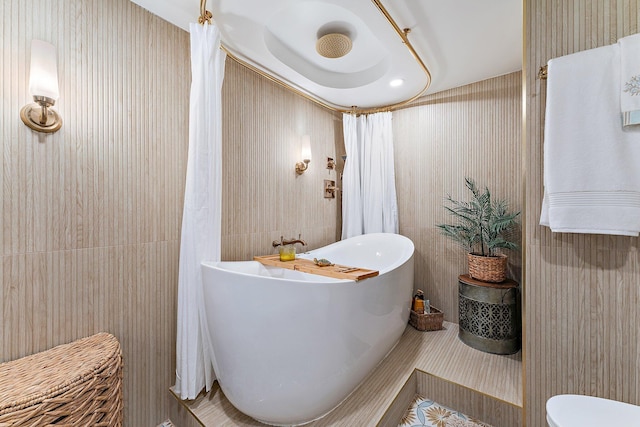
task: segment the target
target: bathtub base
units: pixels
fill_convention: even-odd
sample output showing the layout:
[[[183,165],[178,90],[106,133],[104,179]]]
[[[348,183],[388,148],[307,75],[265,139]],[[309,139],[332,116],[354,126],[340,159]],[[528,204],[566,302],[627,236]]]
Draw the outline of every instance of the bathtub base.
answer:
[[[321,418],[307,424],[306,427],[341,427],[398,425],[393,415],[403,414],[409,402],[397,397],[415,370],[438,379],[436,385],[427,387],[429,397],[441,403],[460,410],[465,409],[463,395],[456,392],[451,392],[453,402],[440,395],[448,391],[447,387],[436,393],[442,387],[460,385],[466,390],[491,398],[492,404],[485,406],[486,413],[466,412],[494,425],[515,426],[522,425],[520,417],[522,406],[522,372],[521,353],[507,357],[480,352],[462,343],[458,338],[458,325],[444,321],[444,330],[431,332],[420,332],[409,326],[397,346],[387,357],[342,404]],[[213,426],[223,425],[231,427],[256,426],[256,421],[233,407],[216,382],[211,392],[193,401],[180,402],[187,407],[186,415],[197,419],[198,425]],[[196,421],[191,418],[185,425],[195,425]],[[505,410],[497,410],[495,404],[500,404]],[[469,366],[478,366],[478,369],[469,370]],[[432,351],[438,347],[443,351]],[[414,385],[411,398],[416,389]],[[397,411],[392,409],[400,405]]]
[[[363,379],[361,383],[356,386],[348,395],[333,408],[328,411],[322,415],[312,420],[297,424],[274,424],[268,421],[257,419],[259,418],[253,418],[257,421],[263,424],[272,426],[277,427],[294,427],[312,424],[326,417],[333,412],[339,409],[343,403],[349,399],[353,395],[358,393],[360,389],[367,380],[368,376]],[[392,354],[396,347],[400,342],[402,338],[402,335],[391,349],[378,364],[372,371],[372,373],[378,369],[381,364],[385,361],[387,357]]]

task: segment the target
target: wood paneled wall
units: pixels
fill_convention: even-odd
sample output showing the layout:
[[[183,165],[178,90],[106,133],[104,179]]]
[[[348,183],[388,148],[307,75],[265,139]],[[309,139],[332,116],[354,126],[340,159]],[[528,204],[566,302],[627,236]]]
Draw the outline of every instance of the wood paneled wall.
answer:
[[[521,72],[507,75],[442,92],[422,98],[417,105],[393,113],[396,181],[399,210],[400,232],[412,239],[416,247],[415,262],[415,287],[423,289],[433,305],[444,311],[446,320],[458,323],[458,275],[467,273],[466,251],[439,234],[434,225],[452,220],[443,208],[446,195],[451,194],[454,199],[468,199],[468,192],[464,185],[464,177],[474,178],[479,185],[489,186],[493,196],[508,200],[512,209],[518,211],[522,209],[521,181],[522,97]],[[521,251],[509,251],[509,276],[520,281]],[[519,231],[514,237],[520,243]]]
[[[226,260],[246,260],[258,255],[278,253],[272,246],[272,241],[301,235],[309,250],[340,240],[341,208],[338,199],[324,199],[323,183],[325,179],[335,181],[340,188],[339,172],[327,169],[327,156],[337,160],[340,171],[343,165],[340,155],[344,153],[341,114],[331,112],[271,82],[229,58],[226,65],[227,70],[223,87],[223,168],[222,257]],[[310,135],[312,158],[307,170],[301,176],[295,173],[295,163],[302,160],[300,156],[301,139],[304,134]]]
[[[640,4],[635,0],[569,0],[563,1],[541,0],[525,0],[526,48],[526,140],[525,161],[526,167],[525,190],[526,195],[525,336],[525,361],[526,381],[525,398],[526,426],[545,427],[545,402],[552,394],[573,393],[592,395],[640,404],[640,372],[638,368],[640,349],[640,308],[640,258],[638,238],[572,234],[556,234],[538,225],[543,191],[543,137],[546,82],[536,79],[538,68],[552,58],[613,43],[624,36],[640,31]]]
[[[180,425],[188,419],[167,390],[174,383],[177,280],[180,224],[187,153],[190,73],[189,35],[126,0],[36,0],[32,1],[6,0],[0,3],[1,142],[0,183],[0,363],[101,331],[110,331],[120,340],[124,353],[125,426],[154,426],[170,416]],[[324,169],[323,156],[336,157],[342,144],[340,117],[290,93],[228,60],[224,93],[224,167],[223,258],[244,259],[273,251],[270,242],[284,234],[287,238],[300,233],[312,248],[336,240],[339,211],[337,200],[323,199],[322,179],[335,179],[336,173]],[[31,101],[28,92],[29,43],[34,37],[56,44],[61,95],[56,107],[65,122],[58,133],[46,136],[34,133],[19,121],[19,108]],[[293,165],[299,160],[299,139],[304,134],[311,135],[313,159],[308,172],[296,178]]]
[[[125,421],[129,426],[154,426],[169,416],[168,409],[172,402],[167,389],[174,381],[177,258],[179,249],[179,226],[186,160],[189,81],[189,35],[125,0],[103,1],[8,0],[0,2],[1,38],[0,68],[2,101],[0,105],[2,157],[0,173],[1,222],[0,233],[0,361],[11,360],[102,331],[112,332],[121,342],[124,355]],[[34,133],[19,120],[19,109],[31,100],[28,91],[30,44],[33,38],[52,42],[57,48],[60,98],[55,107],[63,118],[63,128],[52,136]]]

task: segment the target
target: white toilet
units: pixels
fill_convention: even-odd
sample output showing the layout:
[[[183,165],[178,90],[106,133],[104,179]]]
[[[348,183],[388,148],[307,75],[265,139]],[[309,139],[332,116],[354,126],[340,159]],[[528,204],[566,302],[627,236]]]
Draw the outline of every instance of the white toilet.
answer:
[[[602,398],[580,395],[573,395],[566,394],[551,397],[546,404],[547,421],[550,427],[600,427],[604,426],[627,427],[640,426],[640,406]]]

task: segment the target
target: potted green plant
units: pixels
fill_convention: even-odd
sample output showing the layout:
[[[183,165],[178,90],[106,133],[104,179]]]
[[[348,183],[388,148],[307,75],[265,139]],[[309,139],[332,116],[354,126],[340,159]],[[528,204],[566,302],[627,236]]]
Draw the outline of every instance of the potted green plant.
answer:
[[[443,235],[451,239],[465,248],[468,252],[469,274],[472,278],[487,282],[503,282],[506,277],[507,256],[498,252],[498,249],[518,249],[518,244],[508,239],[517,223],[517,218],[520,212],[509,212],[507,202],[503,200],[492,200],[490,192],[486,186],[483,192],[477,186],[474,180],[465,177],[465,184],[472,196],[470,201],[459,201],[452,199],[451,195],[447,195],[448,206],[443,206],[457,221],[453,224],[441,224],[437,225]]]

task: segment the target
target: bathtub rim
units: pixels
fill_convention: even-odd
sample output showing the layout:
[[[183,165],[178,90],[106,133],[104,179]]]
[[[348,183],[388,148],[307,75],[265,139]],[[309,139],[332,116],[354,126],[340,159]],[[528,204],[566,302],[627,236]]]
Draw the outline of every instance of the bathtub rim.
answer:
[[[302,275],[304,280],[292,278],[288,278],[276,277],[223,268],[224,264],[252,263],[261,266],[267,270],[288,270],[285,268],[265,265],[256,260],[242,260],[236,261],[228,260],[226,261],[201,261],[201,267],[207,267],[226,271],[243,276],[258,276],[268,281],[273,280],[289,282],[303,282],[306,284],[317,284],[348,283],[363,282],[363,280],[357,281],[350,279],[342,279],[294,270],[290,270]],[[394,262],[388,265],[383,269],[378,270],[380,276],[402,266],[415,255],[415,245],[411,239],[401,234],[393,233],[370,233],[351,237],[351,238],[340,240],[296,255],[296,259],[313,259],[314,252],[328,250],[332,247],[343,245],[349,240],[353,243],[358,243],[363,240],[372,240],[376,238],[380,238],[390,240],[396,239],[409,244],[403,252],[403,256]],[[321,276],[324,280],[316,280]]]
[[[373,233],[363,234],[334,242],[300,254],[304,256],[300,258],[311,259],[306,255],[313,255],[314,252],[319,251],[329,251],[332,247],[340,245],[350,240],[354,243],[359,243],[359,241],[365,241],[372,240],[376,238],[380,238],[388,240],[398,240],[407,244],[407,247],[403,246],[403,256],[398,258],[396,261],[388,265],[383,269],[378,270],[380,275],[398,268],[406,263],[415,253],[415,245],[412,240],[408,237],[398,233],[388,233],[381,232],[377,233]]]

